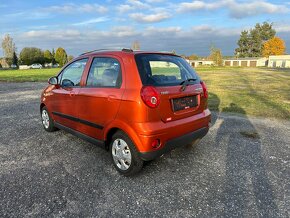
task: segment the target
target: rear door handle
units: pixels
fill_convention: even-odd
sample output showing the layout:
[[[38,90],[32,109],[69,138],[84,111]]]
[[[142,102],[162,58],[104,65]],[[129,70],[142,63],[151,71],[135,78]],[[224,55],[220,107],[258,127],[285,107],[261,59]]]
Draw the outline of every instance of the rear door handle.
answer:
[[[71,91],[70,93],[70,97],[74,97],[75,96],[75,92]]]

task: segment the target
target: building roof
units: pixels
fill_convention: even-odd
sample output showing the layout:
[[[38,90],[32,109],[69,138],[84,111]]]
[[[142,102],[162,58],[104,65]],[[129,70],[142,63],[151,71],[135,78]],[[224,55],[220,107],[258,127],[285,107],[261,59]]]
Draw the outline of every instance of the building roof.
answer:
[[[269,59],[280,59],[278,60],[285,59],[283,60],[287,59],[285,60],[290,60],[290,55],[271,55],[270,54]]]
[[[223,60],[230,60],[234,61],[243,60],[257,60],[265,58],[266,57],[246,57],[244,58],[226,58]]]

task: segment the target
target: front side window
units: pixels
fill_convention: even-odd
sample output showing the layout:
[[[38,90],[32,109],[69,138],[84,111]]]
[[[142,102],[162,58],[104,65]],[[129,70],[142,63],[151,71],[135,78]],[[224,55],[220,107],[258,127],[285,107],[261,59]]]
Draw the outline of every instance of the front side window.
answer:
[[[98,58],[94,58],[94,59],[90,68],[90,69],[87,80],[87,86],[94,87],[118,87],[118,89],[121,85],[121,67],[119,62],[117,59],[108,57],[96,57]]]
[[[64,87],[67,87],[80,86],[80,84],[81,78],[87,62],[88,61],[88,57],[84,59],[78,60],[72,63],[64,69],[61,75],[60,85]]]
[[[138,69],[143,85],[164,86],[174,86],[182,84],[185,80],[189,80],[189,84],[195,83],[199,83],[199,78],[192,67],[182,58],[177,56],[172,55],[160,54],[136,54],[135,58]]]

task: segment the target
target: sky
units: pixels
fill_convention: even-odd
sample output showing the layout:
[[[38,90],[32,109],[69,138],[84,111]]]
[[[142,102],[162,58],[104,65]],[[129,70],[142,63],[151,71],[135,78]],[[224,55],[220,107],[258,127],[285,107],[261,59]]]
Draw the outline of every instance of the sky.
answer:
[[[163,51],[170,51],[175,50],[178,54],[206,56],[210,54],[210,47],[214,46],[221,49],[223,55],[234,55],[234,51],[237,46],[237,41],[242,30],[246,30],[254,27],[256,23],[268,22],[273,23],[273,27],[277,32],[277,36],[285,40],[288,54],[290,51],[290,1],[272,0],[222,0],[212,1],[172,0],[168,1],[162,0],[104,0],[100,1],[86,0],[69,1],[65,0],[0,0],[0,37],[3,38],[5,34],[10,34],[15,43],[19,54],[23,47],[37,47],[45,50],[60,47],[65,48],[68,54],[75,56],[86,51],[104,48],[131,48],[133,41],[138,41],[142,50]],[[0,47],[0,57],[4,53]]]

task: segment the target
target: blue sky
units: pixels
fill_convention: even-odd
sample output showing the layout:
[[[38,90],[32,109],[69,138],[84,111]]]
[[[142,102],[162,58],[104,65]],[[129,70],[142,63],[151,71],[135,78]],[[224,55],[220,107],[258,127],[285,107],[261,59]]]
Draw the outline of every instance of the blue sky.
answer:
[[[277,35],[286,41],[287,52],[290,53],[290,1],[250,0],[229,0],[207,1],[173,0],[169,1],[161,0],[127,0],[123,1],[111,0],[96,1],[90,0],[85,1],[49,0],[28,0],[24,1],[18,0],[0,0],[0,35],[2,39],[8,32],[12,37],[19,53],[23,47],[38,47],[42,49],[50,49],[64,46],[68,53],[75,56],[85,51],[100,48],[130,47],[135,40],[139,41],[142,50],[153,50],[170,51],[174,49],[177,53],[189,55],[193,53],[204,56],[208,55],[210,46],[214,45],[222,50],[223,55],[233,55],[241,30],[252,28],[256,23],[273,22]]]

